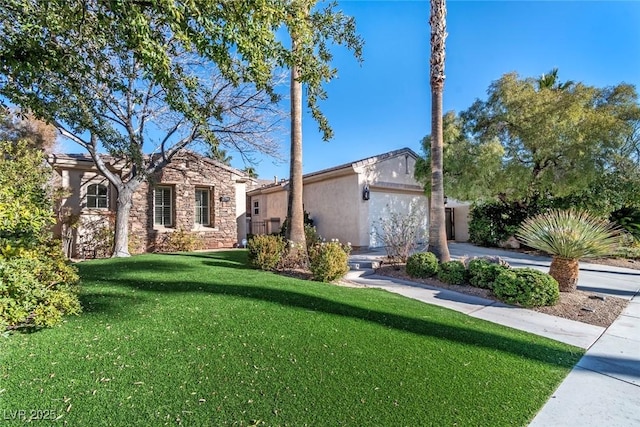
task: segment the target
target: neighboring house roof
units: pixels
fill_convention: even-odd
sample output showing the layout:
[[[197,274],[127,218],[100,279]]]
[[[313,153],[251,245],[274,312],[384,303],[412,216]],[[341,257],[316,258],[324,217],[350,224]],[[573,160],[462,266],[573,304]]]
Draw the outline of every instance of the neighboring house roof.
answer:
[[[73,154],[55,153],[48,156],[48,160],[51,165],[59,165],[72,167],[83,163],[87,166],[93,165],[93,160],[89,154]],[[214,159],[209,158],[198,153],[188,150],[182,150],[171,160],[176,160],[188,155],[198,158],[203,161],[211,164],[217,167],[232,173],[248,180],[253,180],[245,172],[227,165]],[[110,155],[102,155],[105,161],[108,165],[117,163],[119,161]]]
[[[307,181],[325,178],[328,175],[341,175],[341,172],[345,174],[350,173],[357,173],[359,168],[372,165],[391,158],[400,156],[407,155],[416,159],[420,157],[410,148],[405,147],[400,149],[373,156],[340,165],[303,175],[303,180]],[[247,195],[255,195],[264,192],[278,191],[279,189],[288,187],[288,180],[283,179],[279,182],[272,182],[259,188],[249,191]]]

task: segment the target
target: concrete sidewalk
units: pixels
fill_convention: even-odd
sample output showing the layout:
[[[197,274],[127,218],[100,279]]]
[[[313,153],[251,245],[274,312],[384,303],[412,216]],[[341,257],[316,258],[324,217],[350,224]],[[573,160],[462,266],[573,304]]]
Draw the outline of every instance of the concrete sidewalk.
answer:
[[[442,306],[471,316],[550,338],[586,349],[585,354],[533,420],[530,426],[640,426],[640,271],[620,268],[581,263],[579,289],[625,298],[630,301],[628,306],[608,329],[553,316],[447,290],[435,288],[413,282],[373,274],[371,267],[384,258],[384,251],[374,250],[353,254],[350,259],[352,264],[358,264],[362,269],[350,271],[345,278],[369,287],[380,288],[431,304]],[[499,255],[515,267],[532,267],[547,271],[551,259],[544,257],[536,257],[514,252],[483,248],[467,244],[454,243],[449,246],[453,259],[465,256]]]

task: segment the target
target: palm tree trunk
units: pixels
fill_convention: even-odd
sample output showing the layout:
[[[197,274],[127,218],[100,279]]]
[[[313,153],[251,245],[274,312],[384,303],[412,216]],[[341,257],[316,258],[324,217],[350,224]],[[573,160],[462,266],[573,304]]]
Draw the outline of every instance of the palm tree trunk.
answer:
[[[431,138],[431,190],[429,220],[429,252],[433,252],[440,262],[450,261],[450,256],[447,243],[443,180],[443,132],[442,111],[444,80],[446,25],[446,7],[445,0],[431,0],[430,24],[431,28],[431,36],[430,79],[432,100],[431,123],[432,121]]]
[[[579,263],[578,259],[560,257],[558,256],[554,256],[551,263],[549,273],[559,284],[559,290],[562,292],[576,292],[579,273]]]
[[[291,147],[290,170],[288,210],[289,223],[286,238],[295,245],[290,248],[290,254],[300,257],[301,263],[306,264],[306,241],[304,227],[303,190],[302,167],[302,85],[299,79],[299,70],[297,65],[291,65],[291,72],[290,93],[291,99]],[[297,46],[295,37],[292,37],[292,47],[294,54]]]

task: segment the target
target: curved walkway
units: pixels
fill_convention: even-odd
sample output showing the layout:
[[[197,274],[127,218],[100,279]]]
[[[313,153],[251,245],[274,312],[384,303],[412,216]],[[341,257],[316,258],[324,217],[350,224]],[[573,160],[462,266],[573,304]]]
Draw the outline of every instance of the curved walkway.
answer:
[[[451,291],[432,287],[412,282],[373,274],[371,266],[385,257],[384,250],[374,250],[355,253],[350,257],[351,264],[357,264],[361,269],[349,271],[347,279],[366,286],[380,288],[431,304],[442,306],[482,319],[554,339],[586,349],[585,354],[533,420],[530,426],[640,426],[640,271],[585,263],[580,263],[579,289],[625,298],[630,301],[627,307],[614,323],[608,328],[594,326]],[[532,267],[548,272],[550,258],[494,249],[484,248],[462,243],[450,243],[449,247],[452,257],[495,255],[502,257],[515,267]]]

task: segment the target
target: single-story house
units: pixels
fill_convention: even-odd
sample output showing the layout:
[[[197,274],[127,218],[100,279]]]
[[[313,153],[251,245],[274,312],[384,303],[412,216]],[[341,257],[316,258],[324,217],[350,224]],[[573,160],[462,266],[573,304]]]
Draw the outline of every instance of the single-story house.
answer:
[[[304,175],[303,180],[303,192],[304,210],[309,213],[320,235],[327,240],[337,239],[344,243],[349,242],[355,247],[376,247],[383,246],[379,231],[382,218],[389,218],[392,213],[407,214],[413,205],[413,211],[424,216],[423,229],[427,231],[428,203],[423,186],[414,176],[415,165],[418,155],[408,147]],[[250,223],[249,232],[255,234],[265,234],[278,232],[287,215],[288,181],[282,180],[251,190],[247,193]],[[446,206],[447,218],[447,233],[450,240],[468,241],[468,225],[469,205],[449,200]]]
[[[255,181],[239,170],[192,152],[184,152],[179,154],[162,170],[142,183],[135,193],[129,222],[130,252],[135,253],[161,250],[169,237],[178,230],[190,233],[196,238],[203,249],[235,246],[246,237],[246,190],[255,185]],[[97,169],[93,161],[88,155],[67,154],[52,154],[48,160],[54,171],[53,187],[64,189],[63,196],[58,205],[59,220],[54,230],[63,240],[67,254],[74,257],[106,256],[106,253],[96,253],[110,246],[105,240],[111,239],[116,209],[116,190]],[[114,171],[122,171],[121,167],[113,161],[107,161],[107,165]],[[64,225],[64,218],[72,218],[76,225],[72,228]]]

